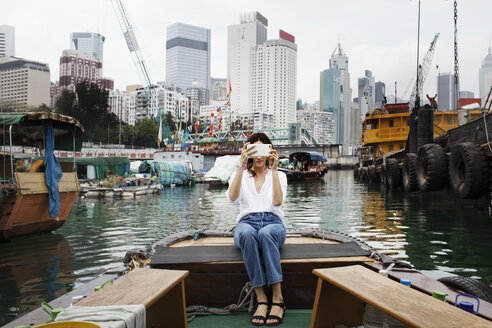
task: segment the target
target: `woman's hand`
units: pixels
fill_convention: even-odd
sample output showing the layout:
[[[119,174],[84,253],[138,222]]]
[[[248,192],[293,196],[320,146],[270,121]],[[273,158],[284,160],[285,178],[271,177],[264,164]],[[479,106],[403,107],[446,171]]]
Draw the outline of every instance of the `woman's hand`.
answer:
[[[256,151],[254,146],[248,149],[247,147],[249,143],[250,142],[248,142],[244,144],[241,151],[240,166],[243,167],[247,164],[249,157],[250,159],[252,154],[256,153]]]
[[[277,150],[272,149],[271,151],[270,149],[270,153],[268,157],[269,165],[271,169],[277,169],[278,167],[278,161],[279,157],[276,151]]]

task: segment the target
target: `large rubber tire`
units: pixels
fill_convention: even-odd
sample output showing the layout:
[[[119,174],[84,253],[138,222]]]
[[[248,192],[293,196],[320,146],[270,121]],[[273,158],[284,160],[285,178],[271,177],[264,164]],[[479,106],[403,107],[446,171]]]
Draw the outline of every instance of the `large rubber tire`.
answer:
[[[357,179],[359,178],[359,170],[358,166],[355,166],[353,171],[354,173],[354,178]]]
[[[393,189],[402,185],[402,178],[397,160],[393,158],[390,158],[386,160],[386,178],[389,189]]]
[[[419,148],[418,152],[417,169],[417,178],[420,191],[434,191],[441,190],[447,184],[448,169],[446,156],[442,147],[436,144],[427,144]]]
[[[454,276],[439,278],[438,280],[446,285],[454,288],[458,290],[477,297],[490,303],[492,303],[492,287],[485,284],[480,281],[468,277]]]
[[[407,153],[404,158],[402,176],[403,187],[406,192],[418,191],[419,187],[417,179],[417,154]]]
[[[489,173],[489,169],[487,160],[485,154],[480,146],[472,142],[460,143],[455,149],[452,150],[449,165],[450,182],[452,187],[461,198],[470,199],[475,199],[479,198],[485,194],[490,190]]]
[[[376,171],[376,166],[374,165],[370,165],[368,168],[369,176],[370,180],[370,184],[371,183],[379,182],[379,176]]]

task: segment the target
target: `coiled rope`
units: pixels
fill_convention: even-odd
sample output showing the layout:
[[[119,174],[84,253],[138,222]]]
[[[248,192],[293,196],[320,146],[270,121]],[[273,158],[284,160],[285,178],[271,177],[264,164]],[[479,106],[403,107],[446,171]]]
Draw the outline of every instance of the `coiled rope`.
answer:
[[[222,309],[214,308],[210,308],[206,306],[200,305],[196,305],[188,306],[186,310],[187,312],[187,321],[190,322],[198,316],[221,315],[226,315],[230,314],[234,312],[252,312],[254,304],[254,300],[255,294],[253,293],[253,289],[250,282],[247,282],[241,291],[238,300],[237,304],[231,304]]]

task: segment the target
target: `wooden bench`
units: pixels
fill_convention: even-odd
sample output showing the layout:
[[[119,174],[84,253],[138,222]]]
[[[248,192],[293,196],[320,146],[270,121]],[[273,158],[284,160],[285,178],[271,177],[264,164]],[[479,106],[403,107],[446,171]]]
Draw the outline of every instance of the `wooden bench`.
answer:
[[[143,304],[146,309],[146,322],[147,328],[158,327],[187,327],[185,297],[184,278],[188,276],[188,271],[152,269],[135,269],[127,274],[77,303],[76,306],[99,306],[120,305]]]
[[[312,271],[318,278],[318,282],[311,320],[311,327],[333,327],[337,325],[356,326],[361,325],[362,321],[365,303],[370,304],[384,312],[412,327],[492,327],[492,322],[457,308],[418,291],[405,286],[360,265],[323,269],[316,269]]]

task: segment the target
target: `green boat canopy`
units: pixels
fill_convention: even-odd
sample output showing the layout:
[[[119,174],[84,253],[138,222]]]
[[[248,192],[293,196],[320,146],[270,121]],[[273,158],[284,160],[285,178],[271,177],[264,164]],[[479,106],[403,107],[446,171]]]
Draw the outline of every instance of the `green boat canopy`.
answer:
[[[128,157],[76,157],[75,162],[77,169],[81,165],[91,165],[95,166],[96,171],[96,175],[98,179],[102,179],[107,177],[109,173],[113,173],[120,176],[124,176],[126,172],[126,167],[130,162]],[[61,162],[71,162],[75,159],[72,156],[67,158],[56,158]],[[41,159],[43,157],[38,157]]]
[[[220,140],[214,137],[207,137],[202,139],[201,140],[197,142],[200,143],[217,143],[221,142]]]
[[[44,150],[44,139],[45,135],[44,128],[44,122],[51,119],[53,122],[55,141],[55,150],[71,150],[79,151],[82,147],[82,135],[84,130],[81,124],[74,118],[67,116],[49,112],[33,112],[31,113],[4,113],[0,114],[0,139],[3,145],[10,145],[10,126],[12,126],[12,144],[18,146],[37,147]]]

